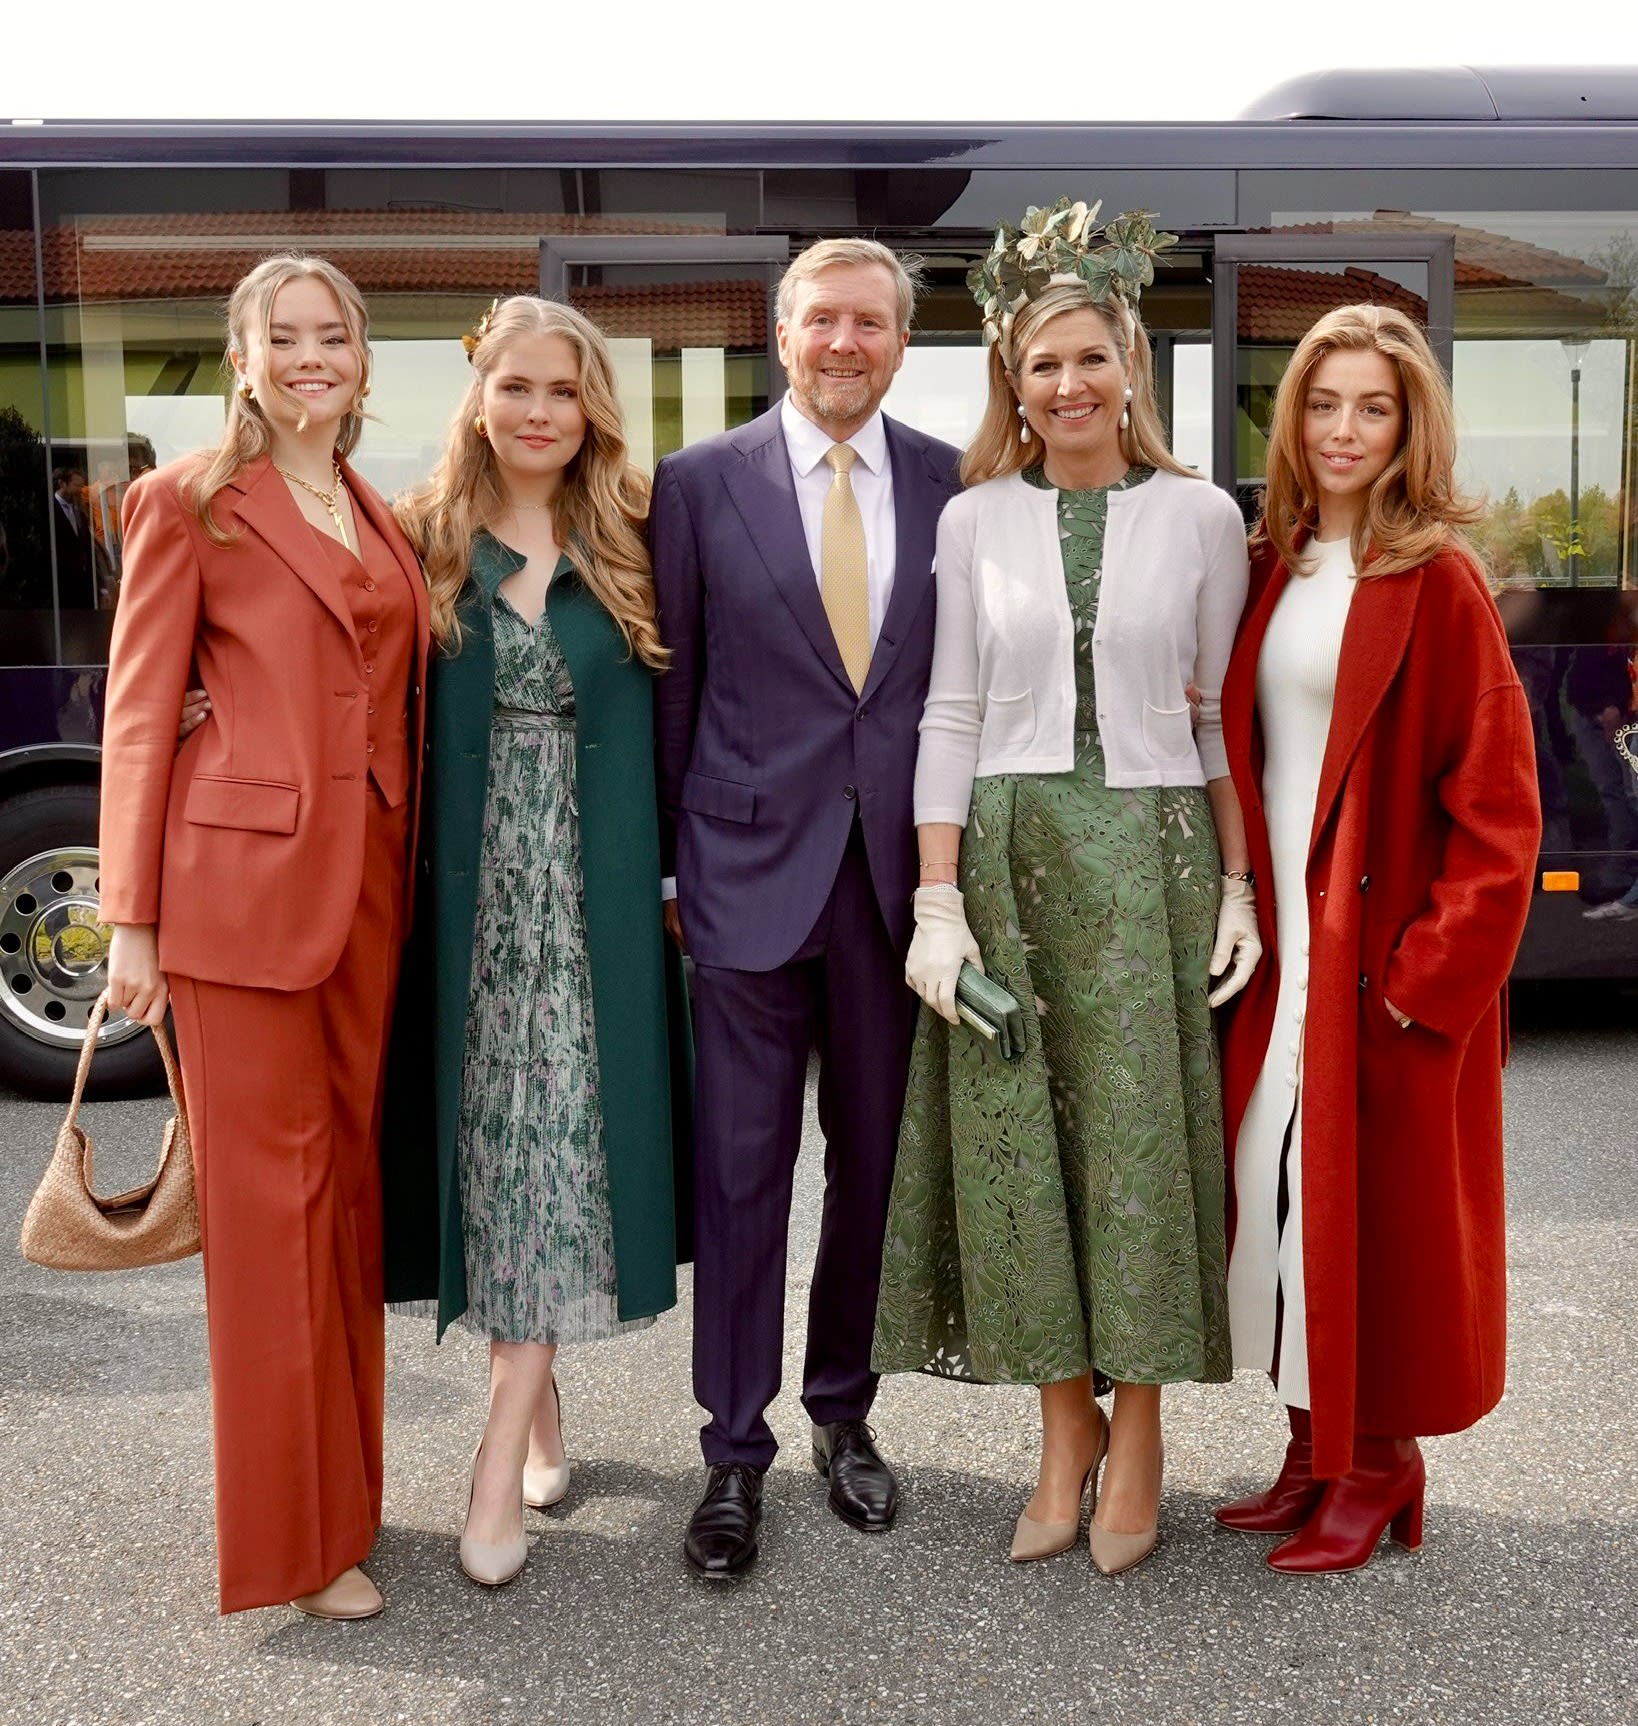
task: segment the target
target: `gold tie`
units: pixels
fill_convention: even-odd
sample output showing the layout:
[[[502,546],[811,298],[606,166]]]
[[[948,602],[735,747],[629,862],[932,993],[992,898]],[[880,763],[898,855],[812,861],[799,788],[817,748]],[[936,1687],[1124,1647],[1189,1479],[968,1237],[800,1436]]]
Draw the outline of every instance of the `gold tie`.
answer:
[[[857,693],[861,691],[867,678],[870,660],[867,549],[862,517],[848,474],[858,455],[848,443],[835,443],[824,458],[834,475],[822,512],[820,577],[822,601],[847,674]]]

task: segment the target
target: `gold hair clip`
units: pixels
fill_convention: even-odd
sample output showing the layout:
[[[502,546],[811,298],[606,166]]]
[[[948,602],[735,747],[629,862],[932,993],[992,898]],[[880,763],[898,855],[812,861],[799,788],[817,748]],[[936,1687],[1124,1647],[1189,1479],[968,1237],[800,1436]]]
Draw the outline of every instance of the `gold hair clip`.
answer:
[[[498,296],[491,301],[489,306],[469,332],[463,334],[460,339],[469,362],[471,362],[477,348],[489,331],[492,319],[499,306]]]
[[[1178,243],[1176,235],[1155,230],[1149,210],[1128,211],[1099,226],[1097,219],[1101,204],[1059,198],[1051,207],[1029,206],[1019,227],[999,223],[990,251],[968,274],[967,285],[982,313],[985,344],[1000,343],[1004,359],[1014,316],[1024,305],[1057,284],[1081,282],[1093,302],[1106,303],[1115,298],[1135,310],[1143,288],[1152,282],[1157,254]]]

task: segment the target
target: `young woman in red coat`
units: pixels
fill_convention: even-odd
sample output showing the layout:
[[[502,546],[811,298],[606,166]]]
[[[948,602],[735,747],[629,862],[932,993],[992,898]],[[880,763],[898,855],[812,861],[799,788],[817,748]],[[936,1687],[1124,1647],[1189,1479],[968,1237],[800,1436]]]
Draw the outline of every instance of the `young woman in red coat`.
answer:
[[[1288,1536],[1268,1560],[1285,1572],[1339,1571],[1363,1566],[1386,1528],[1409,1549],[1420,1545],[1425,1467],[1414,1436],[1463,1430],[1494,1406],[1504,1386],[1505,1303],[1501,1096],[1506,978],[1524,925],[1541,831],[1529,716],[1495,605],[1460,529],[1477,513],[1453,488],[1454,423],[1447,383],[1420,329],[1394,310],[1354,305],[1321,318],[1297,349],[1276,397],[1252,591],[1223,694],[1230,768],[1246,814],[1266,953],[1226,1026],[1224,1083],[1233,1195],[1229,1296],[1236,1365],[1268,1370],[1290,1416],[1291,1440],[1275,1485],[1217,1511],[1226,1527]]]

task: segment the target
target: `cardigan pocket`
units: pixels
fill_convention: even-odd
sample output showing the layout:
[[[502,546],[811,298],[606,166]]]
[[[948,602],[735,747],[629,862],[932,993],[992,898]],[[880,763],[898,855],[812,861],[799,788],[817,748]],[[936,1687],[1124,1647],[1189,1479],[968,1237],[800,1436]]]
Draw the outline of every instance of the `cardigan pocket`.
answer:
[[[987,758],[1009,756],[1030,746],[1035,738],[1037,725],[1032,691],[1026,690],[1019,694],[1008,696],[989,695],[985,701],[981,737],[982,753]]]
[[[1152,761],[1174,763],[1192,759],[1196,752],[1190,709],[1187,704],[1175,709],[1156,708],[1145,699],[1142,704],[1141,727],[1144,748]]]

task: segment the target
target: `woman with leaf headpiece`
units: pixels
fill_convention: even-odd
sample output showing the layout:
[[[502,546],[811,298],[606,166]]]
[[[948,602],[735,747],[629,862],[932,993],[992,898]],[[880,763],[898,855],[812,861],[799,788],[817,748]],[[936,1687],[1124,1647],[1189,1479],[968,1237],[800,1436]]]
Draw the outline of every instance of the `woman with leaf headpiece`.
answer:
[[[1038,1559],[1074,1546],[1086,1487],[1093,1487],[1092,1559],[1106,1574],[1135,1565],[1155,1546],[1161,1477],[1161,1386],[1229,1377],[1221,1101],[1211,1007],[1241,988],[1259,956],[1243,830],[1224,753],[1218,694],[1248,582],[1244,531],[1233,503],[1170,456],[1153,394],[1149,343],[1134,308],[1167,237],[1140,211],[1097,225],[1097,208],[1063,200],[1005,227],[970,281],[991,344],[988,409],[961,469],[970,489],[947,506],[938,534],[938,622],[914,796],[923,865],[907,977],[923,998],[886,1243],[876,1342],[877,1367],[1040,1386],[1044,1442],[1037,1489],[1016,1524],[1011,1557]],[[1024,1030],[1021,1058],[1003,1063],[955,1012],[956,977],[969,960],[1018,999]],[[1094,1370],[1116,1382],[1110,1420],[1092,1398]]]

